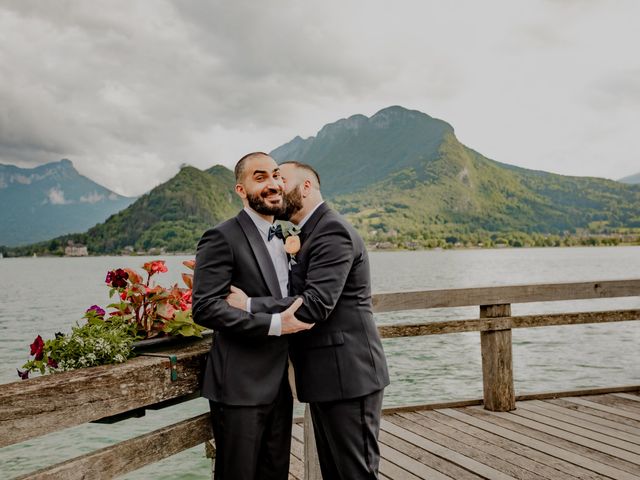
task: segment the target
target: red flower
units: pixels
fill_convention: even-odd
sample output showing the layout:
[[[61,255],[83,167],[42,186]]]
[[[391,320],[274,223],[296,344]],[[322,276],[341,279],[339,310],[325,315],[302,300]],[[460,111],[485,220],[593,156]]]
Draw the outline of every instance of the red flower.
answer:
[[[58,368],[58,362],[52,358],[48,358],[47,365],[52,368]]]
[[[119,268],[113,271],[108,271],[105,281],[106,283],[111,285],[114,288],[125,288],[127,285],[127,281],[129,274],[124,270]]]
[[[180,307],[181,310],[184,311],[189,310],[192,306],[192,292],[191,290],[187,290],[186,292],[181,295],[179,303]]]
[[[18,369],[16,369],[20,378],[23,380],[25,380],[29,378],[29,372],[28,370],[22,371]]]
[[[163,273],[168,271],[168,269],[165,265],[165,260],[157,260],[159,261],[154,261],[143,264],[143,269],[147,271],[151,275],[157,273]]]
[[[34,341],[30,346],[31,350],[31,355],[35,355],[35,360],[42,360],[42,359],[44,355],[44,342],[41,336],[39,334]]]

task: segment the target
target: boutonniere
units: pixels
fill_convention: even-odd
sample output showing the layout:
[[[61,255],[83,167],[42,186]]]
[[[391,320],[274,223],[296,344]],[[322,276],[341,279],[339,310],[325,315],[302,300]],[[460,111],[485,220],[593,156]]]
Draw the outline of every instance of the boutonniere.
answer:
[[[281,225],[282,232],[284,239],[284,246],[285,250],[290,256],[293,262],[295,263],[295,256],[301,248],[301,244],[299,234],[301,230],[299,227],[288,221],[280,220],[275,222]]]
[[[299,251],[301,246],[300,237],[297,235],[289,235],[285,240],[285,251],[293,257],[295,257],[295,254]]]

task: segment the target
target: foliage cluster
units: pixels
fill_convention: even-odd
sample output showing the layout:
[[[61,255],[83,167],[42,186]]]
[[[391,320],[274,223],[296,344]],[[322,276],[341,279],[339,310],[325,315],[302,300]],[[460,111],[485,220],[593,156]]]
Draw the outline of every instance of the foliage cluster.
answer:
[[[85,315],[87,324],[73,326],[71,334],[56,333],[55,338],[44,341],[39,334],[30,346],[31,354],[34,358],[25,363],[22,371],[18,370],[19,376],[23,379],[27,379],[30,372],[37,371],[44,375],[45,371],[54,372],[59,372],[81,368],[108,364],[121,363],[132,356],[132,347],[136,337],[136,331],[135,326],[121,318],[103,319],[92,306]]]
[[[186,286],[182,288],[176,284],[169,288],[152,283],[152,278],[157,274],[166,272],[167,268],[163,259],[143,264],[146,278],[132,269],[116,269],[108,272],[105,281],[110,288],[109,296],[118,300],[108,305],[109,313],[97,305],[91,306],[84,314],[85,324],[73,326],[71,334],[56,333],[55,338],[44,341],[39,334],[30,347],[33,358],[23,365],[23,371],[18,370],[19,376],[25,380],[32,371],[54,372],[112,363],[120,363],[133,356],[133,341],[161,336],[201,336],[202,327],[194,323],[191,310],[191,301],[193,274],[183,273],[182,278]],[[193,270],[195,261],[185,261],[184,265]]]

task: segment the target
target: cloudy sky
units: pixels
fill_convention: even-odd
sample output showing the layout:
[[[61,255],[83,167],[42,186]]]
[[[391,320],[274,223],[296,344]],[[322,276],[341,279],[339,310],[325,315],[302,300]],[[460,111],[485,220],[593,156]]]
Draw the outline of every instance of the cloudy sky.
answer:
[[[325,124],[359,113],[369,116],[389,105],[402,105],[448,121],[464,144],[497,161],[569,175],[590,175],[616,179],[640,171],[640,28],[640,2],[633,0],[478,1],[410,0],[394,2],[373,0],[273,1],[152,0],[68,1],[0,0],[0,163],[30,167],[68,157],[83,174],[121,194],[137,196],[173,176],[184,162],[204,169],[218,163],[230,166],[247,151],[273,149],[297,136],[311,137]]]

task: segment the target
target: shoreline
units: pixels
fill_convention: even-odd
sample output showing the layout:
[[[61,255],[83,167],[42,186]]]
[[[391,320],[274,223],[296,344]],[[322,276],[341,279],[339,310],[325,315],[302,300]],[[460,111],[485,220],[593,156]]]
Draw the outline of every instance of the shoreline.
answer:
[[[384,248],[377,247],[370,245],[366,245],[368,253],[375,252],[415,252],[438,251],[459,251],[502,250],[554,249],[599,248],[640,247],[640,243],[622,243],[613,245],[558,245],[548,246],[536,245],[514,246],[507,245],[503,246],[458,246],[444,247],[422,248],[400,248],[396,247]],[[5,260],[21,258],[21,259],[30,258],[34,259],[41,258],[64,258],[68,259],[75,258],[124,257],[132,257],[195,256],[196,252],[161,252],[115,253],[93,254],[80,256],[47,254],[35,255],[9,256],[0,256],[0,260]]]

